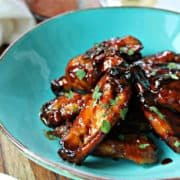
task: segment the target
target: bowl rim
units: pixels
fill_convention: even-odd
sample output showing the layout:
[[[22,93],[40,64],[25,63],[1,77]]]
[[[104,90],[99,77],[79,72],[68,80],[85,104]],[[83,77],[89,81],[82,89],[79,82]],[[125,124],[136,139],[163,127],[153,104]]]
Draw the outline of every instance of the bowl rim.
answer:
[[[43,157],[40,155],[35,153],[30,150],[11,134],[3,124],[0,120],[0,130],[8,139],[24,156],[33,161],[39,165],[58,174],[69,178],[73,178],[74,180],[87,179],[91,180],[92,178],[95,180],[112,180],[112,178],[109,178],[96,175],[92,173],[84,172],[83,170],[79,170],[74,167],[60,163],[55,163],[55,162]],[[121,6],[119,7],[104,7],[90,8],[75,10],[70,11],[57,15],[42,22],[36,25],[32,28],[24,33],[17,39],[6,48],[4,52],[0,55],[0,63],[11,48],[15,46],[15,44],[25,37],[28,34],[32,32],[36,29],[41,27],[43,25],[55,19],[64,17],[69,15],[88,11],[92,11],[108,9],[140,9],[149,10],[167,13],[175,14],[180,16],[180,13],[175,11],[158,8],[143,6],[140,7],[136,6]],[[163,180],[170,180],[171,178],[160,179]],[[175,179],[179,177],[171,177]],[[140,176],[136,176],[137,178]],[[142,176],[145,177],[146,179],[146,176]]]

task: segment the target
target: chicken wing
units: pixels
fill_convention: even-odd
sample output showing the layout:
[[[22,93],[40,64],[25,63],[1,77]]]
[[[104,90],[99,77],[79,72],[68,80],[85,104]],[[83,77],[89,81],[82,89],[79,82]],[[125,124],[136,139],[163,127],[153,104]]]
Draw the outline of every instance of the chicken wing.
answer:
[[[136,66],[133,68],[134,74],[136,81],[137,87],[143,108],[145,116],[149,121],[155,131],[161,138],[165,140],[172,149],[180,154],[180,118],[179,114],[180,98],[180,90],[179,92],[180,79],[179,81],[180,76],[179,59],[178,61],[179,56],[171,52],[164,52],[153,57],[146,58],[140,62],[135,62]],[[156,72],[152,74],[153,70]]]
[[[108,41],[105,41],[97,45],[96,45],[84,54],[76,57],[70,60],[66,68],[66,72],[65,76],[53,81],[51,84],[52,91],[57,95],[61,94],[62,91],[71,89],[75,90],[79,90],[88,92],[93,89],[99,79],[105,72],[111,68],[120,64],[125,60],[130,61],[140,59],[141,56],[139,52],[142,48],[142,45],[139,40],[131,36],[126,36],[128,37],[112,39]]]
[[[70,91],[65,93],[63,93],[65,94],[57,98],[46,103],[41,109],[40,117],[44,124],[50,127],[56,127],[61,125],[64,124],[65,121],[71,121],[80,111],[84,106],[85,102],[89,99],[90,95],[89,94],[85,95],[81,95],[81,94],[74,92]]]
[[[100,143],[96,148],[93,153],[93,155],[105,157],[117,158],[121,158],[130,160],[135,162],[139,164],[146,164],[153,163],[157,161],[157,149],[155,145],[153,143],[151,139],[144,135],[130,134],[119,134],[118,138],[107,138]]]
[[[74,122],[67,135],[63,137],[61,141],[62,147],[59,151],[60,156],[64,159],[74,163],[79,164],[83,161],[88,154],[91,153],[94,148],[102,141],[105,136],[115,124],[119,119],[119,117],[124,118],[129,99],[131,95],[131,91],[129,83],[129,72],[124,72],[125,67],[120,69],[118,68],[112,68],[108,73],[103,76],[97,84],[91,97],[87,102],[85,108],[81,110],[80,114],[76,118]]]

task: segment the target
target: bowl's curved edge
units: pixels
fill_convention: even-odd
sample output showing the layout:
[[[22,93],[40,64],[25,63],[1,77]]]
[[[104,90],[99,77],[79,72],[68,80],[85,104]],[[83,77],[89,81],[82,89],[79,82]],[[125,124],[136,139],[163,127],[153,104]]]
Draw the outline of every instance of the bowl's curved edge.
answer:
[[[33,31],[37,28],[38,28],[42,25],[48,23],[50,21],[60,17],[66,16],[73,13],[87,11],[102,9],[126,9],[130,8],[134,9],[132,8],[139,9],[144,9],[158,11],[166,12],[178,15],[180,15],[180,13],[179,12],[165,9],[152,7],[144,6],[114,6],[115,7],[111,6],[113,7],[104,7],[90,8],[75,10],[70,11],[62,13],[50,18],[43,21],[36,25],[32,28],[27,31],[26,31],[20,35],[20,37],[14,41],[14,42],[10,44],[0,56],[0,62],[4,56],[9,50],[12,47],[27,34],[31,32],[32,31]]]
[[[21,153],[29,159],[42,166],[45,168],[50,170],[56,173],[64,176],[69,178],[73,178],[75,180],[81,180],[87,179],[91,180],[93,177],[93,180],[113,180],[110,178],[95,176],[94,174],[88,173],[84,173],[83,171],[75,169],[76,168],[71,168],[68,166],[59,164],[42,157],[36,153],[32,152],[25,146],[21,143],[13,136],[9,133],[9,132],[5,127],[1,121],[0,123],[0,131],[2,131],[5,136],[16,146]],[[124,9],[128,8],[143,9],[147,9],[157,11],[161,11],[170,13],[178,15],[180,15],[180,13],[174,11],[157,8],[142,6],[143,7],[131,6],[123,6],[121,7],[111,7],[91,8],[83,9],[72,11],[66,12],[59,15],[57,15],[51,18],[40,23],[31,29],[22,34],[19,38],[9,45],[9,46],[0,56],[0,63],[3,58],[13,46],[25,36],[29,33],[40,27],[42,25],[48,23],[48,22],[57,18],[61,17],[77,12],[101,9],[113,9],[111,8],[118,9]],[[180,178],[172,177],[174,178],[164,178],[160,180],[175,180]]]
[[[11,143],[15,145],[20,152],[26,157],[31,160],[47,169],[48,169],[56,173],[69,178],[73,178],[75,180],[87,179],[91,180],[92,178],[95,180],[111,180],[108,178],[95,176],[95,175],[88,173],[84,173],[81,171],[74,168],[69,167],[69,166],[59,164],[42,157],[39,155],[35,153],[30,151],[27,147],[22,144],[14,137],[13,137],[3,125],[4,124],[0,123],[0,130],[8,139]]]

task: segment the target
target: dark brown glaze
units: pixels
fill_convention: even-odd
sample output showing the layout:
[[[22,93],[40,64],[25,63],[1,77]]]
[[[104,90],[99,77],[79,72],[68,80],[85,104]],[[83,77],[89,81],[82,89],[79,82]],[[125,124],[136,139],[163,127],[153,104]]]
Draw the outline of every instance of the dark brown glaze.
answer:
[[[164,115],[164,118],[160,118],[157,114],[151,111],[147,108],[145,108],[144,111],[146,118],[148,119],[156,133],[163,139],[164,139],[171,148],[175,151],[179,153],[180,153],[180,144],[179,146],[180,140],[180,120],[179,116],[172,112],[164,108],[158,108],[160,112]],[[176,144],[177,142],[177,146]]]
[[[156,55],[153,59],[152,55],[148,61],[148,57],[141,61],[136,63],[137,66],[133,67],[134,74],[141,102],[143,106],[144,113],[149,122],[152,126],[155,131],[161,138],[165,140],[170,147],[176,152],[180,153],[180,118],[179,114],[180,96],[179,86],[180,82],[179,77],[180,74],[179,65],[177,62],[179,56],[171,52],[163,52],[163,53]],[[168,75],[171,73],[175,74],[175,79]],[[151,75],[152,69],[157,71],[155,74]],[[171,62],[171,66],[169,66]]]
[[[51,83],[51,87],[53,91],[56,95],[60,95],[63,91],[67,90],[72,89],[76,91],[81,90],[81,91],[90,92],[90,90],[94,87],[101,76],[108,70],[112,67],[116,65],[120,65],[122,63],[123,59],[117,56],[111,57],[107,57],[103,60],[105,61],[97,62],[96,62],[91,59],[86,59],[81,55],[77,57],[69,61],[69,62],[66,68],[66,75],[62,77],[59,79],[55,80]],[[78,78],[77,73],[79,71],[83,71],[85,74],[83,78],[81,79]]]
[[[156,150],[157,150],[156,146],[155,146],[150,138],[144,135],[130,134],[120,134],[118,139],[117,137],[112,139],[113,138],[107,138],[100,143],[96,148],[93,153],[94,155],[98,156],[114,158],[120,158],[127,159],[139,164],[146,164],[153,163],[157,161],[157,154]]]
[[[61,125],[64,124],[65,121],[71,121],[80,111],[84,106],[85,102],[89,99],[90,95],[89,94],[85,95],[81,95],[81,94],[75,92],[71,92],[71,96],[73,97],[67,97],[66,94],[59,97],[46,103],[41,109],[40,117],[44,124],[45,124],[50,127],[56,127]],[[67,94],[68,96],[68,93]]]
[[[70,60],[66,68],[66,75],[56,80],[52,81],[51,86],[53,92],[57,95],[61,94],[62,91],[71,89],[76,90],[80,90],[88,92],[94,87],[101,76],[106,73],[109,69],[113,67],[121,64],[124,59],[128,62],[129,61],[134,61],[141,58],[141,54],[139,53],[142,48],[142,45],[140,41],[135,38],[131,36],[129,36],[122,38],[118,38],[112,39],[108,41],[105,41],[95,46],[82,55],[80,55]],[[83,71],[84,75],[81,79],[77,75],[78,70]]]
[[[107,41],[103,41],[102,43],[96,45],[89,50],[83,55],[85,58],[89,58],[96,61],[101,61],[106,57],[112,57],[116,55],[120,56],[125,54],[127,59],[126,59],[129,64],[136,60],[140,59],[141,55],[139,53],[140,51],[143,47],[140,41],[134,37],[132,36],[125,36],[127,37],[119,38],[113,38]],[[130,54],[129,50],[132,50],[132,53]],[[133,60],[132,62],[128,62],[128,60]],[[130,57],[133,57],[133,59],[130,59]]]
[[[100,80],[97,84],[93,94],[86,104],[85,108],[81,110],[80,114],[76,118],[74,122],[67,135],[63,137],[61,141],[63,147],[59,151],[60,156],[65,160],[78,164],[80,164],[91,151],[102,141],[106,134],[101,129],[104,121],[112,128],[119,119],[120,115],[125,107],[127,107],[128,103],[131,93],[130,86],[125,74],[120,69],[114,68],[100,79]],[[116,99],[116,103],[110,107],[110,99]],[[95,98],[95,90],[99,89],[96,95],[98,94],[98,99]]]
[[[64,124],[61,125],[52,130],[52,134],[57,137],[61,139],[62,138],[66,135],[67,135],[69,131],[72,126],[73,122],[67,121],[65,121]]]
[[[180,81],[172,81],[167,84],[163,85],[161,89],[159,91],[156,97],[156,100],[158,104],[163,105],[163,106],[175,111],[180,112]]]
[[[152,130],[151,126],[146,119],[146,117],[145,117],[139,101],[135,91],[136,90],[132,89],[133,93],[132,97],[129,103],[128,110],[125,120],[119,123],[119,121],[116,125],[114,129],[114,133],[118,132],[119,133],[137,133],[135,134],[149,132]]]
[[[162,160],[161,164],[164,165],[166,165],[172,162],[173,162],[173,160],[169,158],[165,158],[167,159]]]
[[[179,83],[180,75],[180,55],[176,55],[176,54],[170,51],[166,51],[155,55],[147,57],[142,60],[138,61],[134,63],[134,66],[136,66],[136,72],[141,71],[142,68],[143,70],[143,72],[137,74],[139,77],[136,76],[136,73],[135,75],[137,79],[143,76],[145,76],[145,78],[148,78],[149,84],[149,89],[152,93],[156,93],[160,90],[162,85],[166,84],[175,80],[176,80],[176,83]],[[147,80],[144,79],[144,84]],[[146,86],[148,85],[146,82]],[[177,86],[176,84],[174,87]],[[173,66],[170,65],[174,64],[173,65]],[[140,78],[139,81],[141,81]]]

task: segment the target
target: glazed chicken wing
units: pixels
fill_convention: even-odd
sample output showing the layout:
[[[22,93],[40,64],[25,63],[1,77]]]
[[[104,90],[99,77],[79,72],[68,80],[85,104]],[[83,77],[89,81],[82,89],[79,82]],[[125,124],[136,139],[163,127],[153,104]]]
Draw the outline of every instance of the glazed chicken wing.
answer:
[[[87,102],[85,108],[81,110],[80,114],[75,119],[72,126],[69,131],[68,134],[61,139],[62,147],[59,151],[60,156],[64,159],[74,163],[79,164],[84,160],[87,155],[93,151],[98,144],[102,141],[105,136],[115,124],[119,119],[121,117],[123,117],[128,104],[129,99],[131,95],[131,91],[129,83],[129,76],[127,72],[123,72],[124,70],[118,68],[114,68],[104,75],[97,84],[91,97]]]
[[[68,91],[70,92],[63,93],[65,94],[55,99],[48,102],[41,108],[40,117],[44,124],[45,124],[50,127],[54,127],[54,128],[63,124],[64,124],[65,121],[70,121],[74,119],[75,117],[80,111],[84,106],[86,101],[89,99],[90,95],[90,94],[83,95],[72,91]]]
[[[138,60],[141,56],[139,52],[142,48],[141,42],[132,36],[128,36],[121,39],[120,38],[112,39],[108,41],[105,41],[97,45],[96,45],[84,54],[70,60],[66,68],[66,72],[65,76],[53,81],[51,85],[52,91],[57,95],[61,95],[62,91],[71,89],[75,90],[79,90],[89,92],[96,84],[99,79],[106,71],[115,66],[121,64],[125,57],[127,61]]]
[[[157,157],[156,146],[155,146],[150,138],[144,135],[130,134],[119,134],[118,138],[107,138],[100,143],[96,148],[93,153],[94,155],[98,156],[116,158],[121,158],[130,160],[135,162],[139,164],[153,163],[157,161]]]
[[[164,52],[154,56],[148,57],[141,61],[134,63],[137,65],[133,69],[135,78],[136,78],[137,87],[143,107],[144,113],[149,122],[152,126],[155,131],[161,138],[165,140],[174,151],[180,153],[180,118],[179,114],[180,100],[180,82],[179,77],[180,79],[179,55],[176,55],[172,52]]]

